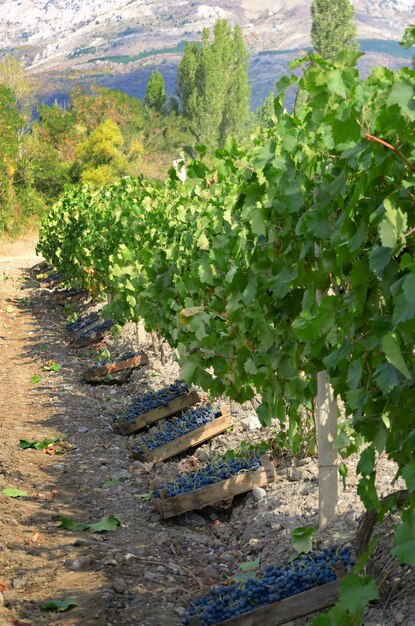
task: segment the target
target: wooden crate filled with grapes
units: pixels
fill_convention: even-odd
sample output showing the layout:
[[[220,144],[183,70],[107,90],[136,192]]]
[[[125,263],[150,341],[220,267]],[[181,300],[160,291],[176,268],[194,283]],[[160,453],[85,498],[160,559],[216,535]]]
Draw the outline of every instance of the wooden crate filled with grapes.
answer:
[[[62,289],[64,290],[59,290],[52,295],[52,299],[58,304],[62,306],[74,303],[79,301],[85,298],[88,294],[86,291],[77,289]]]
[[[234,580],[210,590],[208,594],[199,598],[192,602],[182,623],[187,626],[279,626],[333,606],[339,597],[340,580],[351,568],[353,563],[349,547],[338,548],[334,547],[323,551],[300,556],[284,566],[267,566],[262,576],[252,576],[242,582]]]
[[[274,466],[267,455],[250,454],[233,455],[228,454],[207,464],[196,471],[181,474],[176,481],[159,486],[152,492],[152,501],[154,506],[165,519],[193,510],[202,508],[251,490],[256,487],[261,487],[276,480],[276,474]]]
[[[232,425],[232,418],[225,406],[215,409],[207,405],[202,405],[195,408],[186,409],[180,416],[170,418],[160,428],[156,427],[150,429],[148,433],[133,439],[131,447],[133,456],[141,461],[152,462],[157,462],[166,460],[202,443],[223,432]]]
[[[126,370],[131,370],[148,364],[149,360],[146,354],[134,352],[129,352],[116,359],[105,359],[99,362],[93,367],[83,370],[83,377],[87,382],[91,382],[109,375],[113,375]]]
[[[111,330],[114,325],[114,322],[110,320],[105,320],[84,329],[83,329],[81,333],[76,333],[71,343],[71,347],[76,348],[81,348],[97,343],[101,341],[107,336],[111,333]]]
[[[122,435],[129,435],[141,430],[155,423],[160,420],[174,415],[185,410],[200,401],[198,393],[194,390],[189,390],[186,384],[182,381],[176,381],[173,384],[156,392],[150,392],[141,397],[134,399],[117,421],[116,427]]]

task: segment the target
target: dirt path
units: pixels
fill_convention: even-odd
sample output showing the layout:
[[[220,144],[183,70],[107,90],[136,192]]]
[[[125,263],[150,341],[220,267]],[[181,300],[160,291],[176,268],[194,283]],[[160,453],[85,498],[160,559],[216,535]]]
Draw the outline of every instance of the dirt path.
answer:
[[[115,435],[110,423],[126,393],[123,389],[86,386],[81,377],[82,351],[75,352],[67,346],[62,309],[54,303],[48,292],[41,291],[29,270],[37,260],[28,244],[0,257],[0,356],[3,372],[0,394],[0,624],[30,624],[36,626],[46,624],[117,626],[156,626],[180,624],[187,605],[200,591],[210,586],[219,573],[206,562],[206,551],[212,553],[221,543],[207,528],[208,521],[200,516],[188,519],[188,527],[164,524],[147,501],[142,501],[141,494],[149,492],[149,484],[155,475],[155,470],[131,459],[128,449],[128,439]],[[57,527],[62,514],[79,522],[91,523],[112,515],[120,516],[123,526],[113,533],[99,534],[72,532]],[[64,433],[77,448],[62,456],[50,456],[35,450],[22,450],[17,447],[20,439],[41,440],[47,437],[59,437]],[[39,608],[50,600],[72,598],[77,607],[67,613],[44,613]],[[12,498],[1,493],[4,488],[19,488],[29,493],[28,497]],[[60,372],[43,372],[43,366],[51,359],[63,366]],[[159,384],[160,372],[148,369],[149,382]],[[110,477],[116,484],[104,490],[103,485]],[[149,384],[137,374],[137,386]],[[170,376],[177,376],[177,368],[172,363]],[[128,336],[120,343],[131,346]],[[31,381],[34,376],[42,377],[38,383]]]
[[[103,576],[94,572],[75,572],[67,568],[68,559],[84,549],[74,546],[74,535],[56,528],[56,516],[63,512],[76,516],[79,512],[73,487],[61,483],[62,470],[61,457],[46,455],[34,450],[20,450],[17,446],[19,439],[41,439],[60,436],[50,399],[50,389],[46,380],[38,386],[31,382],[32,377],[41,373],[43,360],[34,346],[44,340],[30,306],[31,284],[24,277],[25,268],[37,262],[33,252],[19,250],[12,257],[0,257],[0,361],[2,365],[2,381],[0,393],[0,488],[16,488],[26,490],[30,496],[23,498],[13,498],[0,494],[1,515],[0,520],[0,583],[2,591],[0,598],[0,624],[55,624],[107,623],[98,617],[104,603],[97,594],[103,583]],[[50,614],[40,612],[37,607],[52,598],[65,598],[72,597],[80,608],[77,613]]]

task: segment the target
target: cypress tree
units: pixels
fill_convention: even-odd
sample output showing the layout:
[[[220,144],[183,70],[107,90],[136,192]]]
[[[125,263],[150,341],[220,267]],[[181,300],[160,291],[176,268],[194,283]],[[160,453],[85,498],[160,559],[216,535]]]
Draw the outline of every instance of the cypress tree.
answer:
[[[334,58],[341,50],[354,47],[353,40],[355,36],[354,9],[349,0],[313,0],[311,8],[312,21],[311,38],[312,44],[315,52],[319,54],[324,58],[329,60]]]

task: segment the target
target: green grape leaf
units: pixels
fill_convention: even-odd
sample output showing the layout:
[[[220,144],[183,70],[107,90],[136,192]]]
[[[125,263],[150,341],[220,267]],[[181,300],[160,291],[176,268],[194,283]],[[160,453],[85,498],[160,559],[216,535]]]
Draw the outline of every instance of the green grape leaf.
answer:
[[[415,565],[415,511],[404,511],[402,518],[402,522],[395,528],[394,539],[395,547],[391,552],[401,563],[413,566]]]
[[[392,333],[389,333],[383,337],[382,344],[382,348],[388,361],[402,374],[408,379],[411,378],[411,374],[406,364],[402,355],[400,347],[396,334]]]
[[[58,599],[51,600],[45,604],[40,606],[40,610],[46,612],[64,612],[72,609],[78,606],[75,601],[71,598],[67,598],[62,600]]]
[[[111,516],[102,518],[99,522],[89,525],[89,530],[94,533],[107,532],[113,531],[121,526],[121,520],[117,517],[113,515],[109,515]]]
[[[3,494],[10,497],[15,498],[22,497],[26,497],[29,495],[27,491],[21,490],[17,488],[4,488],[2,491]]]
[[[299,527],[293,530],[291,534],[291,544],[294,549],[300,554],[305,554],[311,552],[312,548],[313,538],[316,532],[316,529],[310,526],[306,527]]]

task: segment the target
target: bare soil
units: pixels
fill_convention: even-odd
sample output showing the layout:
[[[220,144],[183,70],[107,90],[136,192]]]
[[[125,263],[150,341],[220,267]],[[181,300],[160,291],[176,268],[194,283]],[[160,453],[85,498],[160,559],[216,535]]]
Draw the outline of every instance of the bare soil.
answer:
[[[258,502],[250,493],[227,503],[165,522],[144,497],[155,478],[173,478],[184,468],[194,466],[248,439],[256,440],[269,436],[273,431],[249,430],[246,424],[253,416],[252,407],[228,405],[235,417],[234,432],[223,434],[189,454],[155,465],[134,461],[129,451],[129,439],[114,432],[111,421],[132,396],[167,385],[179,376],[178,366],[167,349],[167,361],[163,366],[147,335],[141,332],[140,345],[150,356],[150,364],[133,372],[128,383],[121,386],[89,385],[82,380],[82,369],[91,364],[104,346],[74,351],[65,330],[66,316],[76,308],[82,313],[97,305],[87,303],[64,309],[53,300],[51,291],[40,289],[31,269],[38,261],[33,251],[35,238],[31,236],[23,242],[0,247],[0,360],[2,367],[0,398],[0,625],[155,626],[180,625],[185,609],[193,599],[235,573],[242,562],[261,557],[261,565],[284,563],[291,558],[290,534],[293,527],[318,524],[317,461],[313,457],[297,462],[286,457],[275,460],[279,481],[266,488],[266,496]],[[415,623],[414,572],[391,561],[387,548],[391,538],[391,527],[385,527],[375,563],[375,574],[384,579],[381,601],[367,610],[365,626],[411,626]],[[355,466],[351,461],[346,489],[341,491],[338,522],[318,534],[317,546],[352,541],[362,509],[356,494]],[[59,527],[59,516],[71,517],[78,522],[91,523],[113,514],[123,520],[120,528],[110,533],[71,532]],[[64,435],[76,448],[61,456],[18,448],[19,439],[40,440]],[[119,338],[110,338],[106,344],[114,356],[137,346],[135,327],[127,327]],[[50,600],[72,598],[77,607],[64,613],[46,613],[39,608]],[[379,486],[382,493],[390,492],[395,468],[383,460],[379,465]],[[28,491],[28,497],[12,498],[1,493],[1,489],[13,487]],[[63,366],[59,372],[46,372],[42,368],[51,359]],[[118,482],[111,488],[102,488],[110,477]],[[38,383],[31,381],[34,376],[42,377]]]

